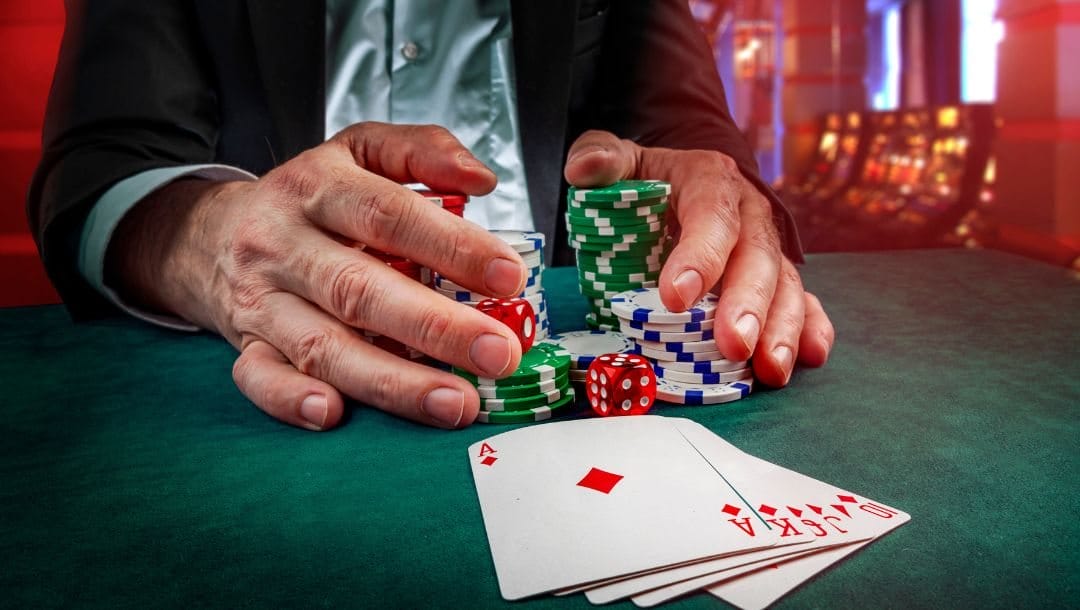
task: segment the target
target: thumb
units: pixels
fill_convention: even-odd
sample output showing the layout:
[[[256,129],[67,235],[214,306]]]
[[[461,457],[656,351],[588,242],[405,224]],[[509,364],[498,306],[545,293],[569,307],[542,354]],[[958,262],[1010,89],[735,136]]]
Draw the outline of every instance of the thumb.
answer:
[[[564,174],[567,181],[573,186],[586,188],[608,185],[636,174],[638,167],[638,152],[641,148],[632,142],[620,139],[606,131],[591,130],[582,134],[571,147],[568,153]]]

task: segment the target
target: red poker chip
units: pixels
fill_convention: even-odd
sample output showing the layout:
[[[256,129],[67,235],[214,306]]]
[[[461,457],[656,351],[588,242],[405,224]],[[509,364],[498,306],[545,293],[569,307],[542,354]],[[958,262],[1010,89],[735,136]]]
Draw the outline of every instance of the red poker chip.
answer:
[[[416,192],[425,198],[439,206],[444,208],[451,207],[462,207],[467,203],[469,199],[467,195],[456,193],[439,193],[429,190],[417,190]]]
[[[459,217],[463,217],[464,211],[464,206],[455,206],[451,207],[443,207],[443,210],[451,213]]]

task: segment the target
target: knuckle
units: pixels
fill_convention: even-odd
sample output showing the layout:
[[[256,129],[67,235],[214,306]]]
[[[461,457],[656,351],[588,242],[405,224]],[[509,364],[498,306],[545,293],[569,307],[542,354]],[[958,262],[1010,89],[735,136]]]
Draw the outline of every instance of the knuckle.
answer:
[[[760,223],[759,227],[751,232],[746,244],[773,259],[777,259],[781,256],[779,245],[779,236],[776,227],[770,222]]]
[[[335,315],[345,323],[355,326],[363,327],[369,316],[372,305],[381,299],[379,284],[373,277],[373,268],[371,264],[360,262],[350,262],[341,265],[331,271],[331,275],[326,283],[329,288],[329,304]]]
[[[403,228],[409,225],[407,207],[393,194],[382,191],[370,189],[361,189],[357,194],[356,198],[358,209],[356,216],[362,234],[369,240],[379,243],[393,243],[400,239]]]
[[[373,405],[384,408],[396,406],[401,403],[405,392],[401,378],[393,372],[382,368],[373,371],[367,388],[368,396],[364,398],[370,399]]]
[[[312,153],[308,151],[269,173],[265,178],[270,188],[290,200],[299,201],[307,201],[313,199],[320,189],[320,181],[316,173],[312,171],[308,160]]]
[[[418,311],[415,319],[413,331],[421,344],[435,351],[440,352],[453,348],[456,343],[452,335],[453,318],[451,313],[441,309],[428,307]]]
[[[715,166],[720,169],[726,174],[733,174],[737,175],[741,178],[737,164],[732,157],[723,153],[716,151],[708,151],[709,161]]]
[[[292,360],[294,365],[299,372],[313,377],[322,378],[324,373],[332,369],[339,344],[334,332],[325,328],[310,328],[299,332],[295,340]]]
[[[794,267],[790,265],[782,265],[780,272],[780,281],[781,281],[802,292],[802,283],[800,275]]]

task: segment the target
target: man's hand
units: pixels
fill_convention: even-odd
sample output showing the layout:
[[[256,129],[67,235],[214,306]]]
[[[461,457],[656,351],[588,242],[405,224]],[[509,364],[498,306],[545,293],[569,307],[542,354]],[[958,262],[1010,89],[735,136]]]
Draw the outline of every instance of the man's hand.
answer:
[[[416,348],[440,360],[488,377],[504,376],[518,367],[521,344],[505,325],[465,305],[452,302],[345,242],[354,241],[414,260],[475,291],[506,297],[521,292],[526,273],[521,259],[507,244],[475,225],[446,212],[398,183],[422,182],[434,189],[483,195],[493,188],[497,179],[446,130],[431,126],[395,126],[365,122],[347,129],[253,182],[215,183],[191,180],[173,183],[137,206],[122,222],[107,254],[107,275],[124,296],[151,308],[175,314],[222,335],[241,351],[232,373],[239,389],[268,414],[290,424],[318,431],[336,426],[343,413],[343,394],[409,419],[444,428],[464,427],[473,421],[480,405],[476,390],[462,378],[396,357],[362,340],[355,328],[370,329]]]
[[[720,296],[714,329],[718,350],[733,361],[753,358],[754,375],[763,383],[777,387],[787,384],[796,361],[807,366],[824,365],[834,341],[834,330],[817,297],[804,290],[796,268],[782,253],[769,201],[741,175],[732,158],[717,152],[645,148],[606,132],[594,131],[584,133],[570,149],[564,175],[574,187],[602,186],[623,179],[660,179],[672,184],[671,206],[677,242],[661,273],[659,283],[662,302],[673,311],[683,311],[712,289]]]

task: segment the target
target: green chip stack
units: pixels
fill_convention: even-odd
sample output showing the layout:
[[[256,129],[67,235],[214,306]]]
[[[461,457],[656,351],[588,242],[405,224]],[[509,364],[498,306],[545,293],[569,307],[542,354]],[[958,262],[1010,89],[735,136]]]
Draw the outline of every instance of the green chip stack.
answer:
[[[586,315],[586,325],[595,330],[619,330],[621,324],[610,308],[610,298],[621,292],[632,289],[656,287],[662,265],[670,249],[665,220],[671,188],[669,183],[653,180],[619,181],[603,188],[581,189],[571,187],[569,191],[566,217],[569,245],[576,250],[580,292],[588,301],[590,310]]]
[[[573,412],[575,403],[575,395],[569,377],[571,355],[568,351],[555,345],[537,343],[523,356],[519,367],[510,376],[500,379],[479,377],[467,371],[454,367],[453,372],[472,383],[477,389],[480,396],[480,410],[477,421],[482,423],[503,424],[537,422]]]

